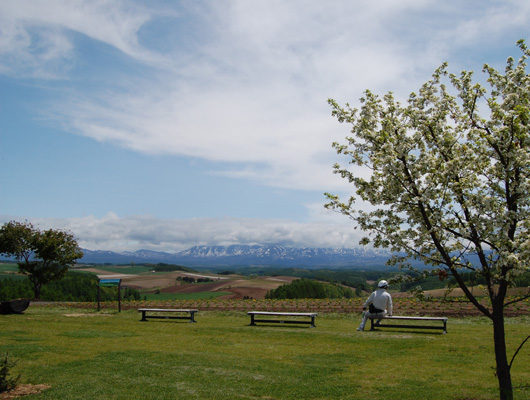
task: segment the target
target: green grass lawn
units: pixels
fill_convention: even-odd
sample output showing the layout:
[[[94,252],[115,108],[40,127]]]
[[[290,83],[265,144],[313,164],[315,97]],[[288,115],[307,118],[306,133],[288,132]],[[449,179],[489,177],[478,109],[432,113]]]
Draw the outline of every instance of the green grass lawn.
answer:
[[[18,271],[18,264],[14,263],[0,263],[0,272],[14,272]]]
[[[97,268],[98,270],[105,271],[110,273],[123,274],[129,274],[134,275],[139,274],[151,272],[151,268],[143,265],[133,265],[119,266],[111,265],[113,266],[101,265],[96,265],[92,268]],[[84,269],[88,266],[83,266]],[[73,269],[74,271],[77,269]]]
[[[491,326],[486,319],[449,319],[447,334],[399,329],[370,332],[355,332],[360,315],[342,314],[320,314],[316,320],[317,328],[285,324],[249,326],[250,318],[243,312],[199,312],[196,324],[171,320],[140,321],[139,313],[133,310],[120,312],[111,311],[99,312],[66,308],[45,308],[31,305],[23,315],[0,315],[0,353],[8,352],[18,364],[13,372],[22,374],[22,383],[47,384],[52,388],[29,398],[34,399],[365,399],[498,399],[496,379],[491,368],[494,364]],[[530,348],[526,347],[519,353],[512,370],[517,399],[530,399]],[[530,330],[530,317],[521,317],[507,320],[508,346],[511,354]]]
[[[26,279],[26,277],[22,275],[17,275],[14,273],[19,271],[18,266],[18,264],[14,263],[0,263],[0,279]]]
[[[0,280],[3,279],[9,279],[22,280],[27,279],[27,277],[23,275],[18,275],[10,273],[1,273],[0,271]]]

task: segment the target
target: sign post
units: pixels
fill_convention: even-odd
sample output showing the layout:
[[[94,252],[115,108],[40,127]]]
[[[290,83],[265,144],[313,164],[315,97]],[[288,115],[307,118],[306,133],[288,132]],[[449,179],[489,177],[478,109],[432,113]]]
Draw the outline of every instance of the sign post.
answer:
[[[118,304],[119,312],[121,312],[121,279],[101,279],[99,280],[98,289],[98,311],[100,311],[100,287],[117,287],[118,289]]]

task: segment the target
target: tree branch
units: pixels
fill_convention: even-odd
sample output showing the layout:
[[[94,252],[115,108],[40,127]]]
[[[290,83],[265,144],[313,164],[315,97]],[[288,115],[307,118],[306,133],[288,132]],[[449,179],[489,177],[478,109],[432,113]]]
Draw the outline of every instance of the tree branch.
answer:
[[[526,342],[530,339],[530,335],[529,334],[526,338],[520,345],[515,352],[509,364],[509,367],[507,368],[511,369],[513,363],[516,356]]]
[[[519,302],[528,298],[530,298],[530,291],[528,294],[522,297],[520,297],[514,300],[508,302],[504,304],[504,308],[505,307],[512,304]]]
[[[432,223],[429,217],[424,203],[419,199],[417,205],[425,225],[434,244],[442,258],[453,275],[466,296],[473,304],[476,308],[489,318],[492,318],[492,313],[478,301],[468,288],[459,274],[457,269],[450,255],[446,250],[441,242],[439,237],[434,232]],[[419,192],[417,188],[416,183],[412,177],[405,157],[400,157],[399,160],[403,166],[403,171],[409,184],[417,198],[420,199]],[[481,250],[480,247],[476,250]]]

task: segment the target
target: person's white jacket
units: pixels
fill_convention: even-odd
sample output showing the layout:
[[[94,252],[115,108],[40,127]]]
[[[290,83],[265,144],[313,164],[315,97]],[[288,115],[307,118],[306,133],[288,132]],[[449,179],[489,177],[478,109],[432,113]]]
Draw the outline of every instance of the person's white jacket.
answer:
[[[368,308],[371,303],[374,307],[383,311],[379,313],[372,313],[368,311],[365,312],[359,328],[356,330],[363,331],[368,318],[377,316],[378,317],[382,317],[386,315],[391,316],[393,311],[392,297],[386,290],[385,288],[379,288],[371,294],[364,304],[363,309],[364,310]]]
[[[364,304],[363,309],[367,309],[371,303],[376,308],[385,311],[387,315],[391,316],[393,311],[392,297],[384,288],[380,288],[373,292],[369,297]]]

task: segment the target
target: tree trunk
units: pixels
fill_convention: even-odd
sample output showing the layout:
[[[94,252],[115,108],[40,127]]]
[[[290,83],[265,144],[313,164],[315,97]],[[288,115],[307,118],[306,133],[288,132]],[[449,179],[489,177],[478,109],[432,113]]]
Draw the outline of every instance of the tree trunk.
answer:
[[[41,284],[38,279],[33,279],[29,278],[32,282],[33,283],[35,300],[39,300],[40,298],[42,286],[42,282]]]
[[[496,373],[498,380],[500,395],[500,400],[513,400],[513,390],[511,378],[510,368],[507,357],[505,340],[504,317],[504,309],[503,304],[498,304],[497,300],[493,304],[493,311],[492,316],[494,335],[494,344],[496,363]]]

